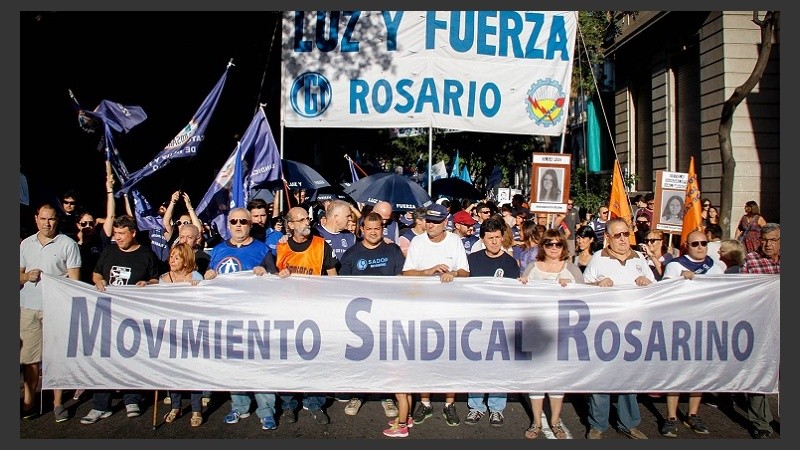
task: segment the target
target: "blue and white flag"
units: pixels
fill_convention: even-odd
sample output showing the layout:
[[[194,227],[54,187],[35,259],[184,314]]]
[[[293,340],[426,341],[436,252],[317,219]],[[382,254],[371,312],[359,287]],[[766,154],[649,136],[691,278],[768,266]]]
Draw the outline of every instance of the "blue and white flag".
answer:
[[[241,188],[245,196],[243,203],[248,200],[247,195],[265,183],[281,179],[282,175],[280,155],[272,133],[262,108],[259,108],[237,147],[228,158],[207,192],[196,209],[199,218],[205,223],[213,223],[222,237],[226,240],[230,237],[226,223],[227,214],[235,205],[233,194],[235,184]],[[241,175],[236,177],[236,166],[237,154],[241,168]]]
[[[137,183],[166,165],[174,159],[195,156],[205,137],[205,131],[218,102],[226,80],[229,67],[233,64],[229,63],[220,79],[205,99],[187,125],[173,138],[171,142],[148,163],[144,167],[133,173],[123,183],[119,191],[121,193],[126,193]]]

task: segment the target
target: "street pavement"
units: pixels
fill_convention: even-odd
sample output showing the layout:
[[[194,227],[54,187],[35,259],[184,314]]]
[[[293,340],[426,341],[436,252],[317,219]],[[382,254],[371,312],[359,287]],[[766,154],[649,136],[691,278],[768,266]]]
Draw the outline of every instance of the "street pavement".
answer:
[[[383,437],[382,430],[388,428],[389,419],[385,415],[378,395],[370,395],[355,417],[344,414],[345,403],[329,398],[325,408],[331,420],[329,425],[321,425],[314,422],[308,411],[299,410],[297,423],[279,423],[276,430],[262,430],[259,419],[255,413],[236,424],[227,424],[222,421],[230,409],[230,397],[228,392],[214,392],[210,405],[204,411],[204,424],[194,428],[189,425],[190,409],[188,394],[183,399],[183,416],[168,425],[162,418],[171,408],[162,403],[164,393],[160,392],[155,411],[156,426],[153,428],[155,392],[146,390],[142,416],[127,418],[120,393],[115,395],[113,401],[113,415],[90,425],[81,425],[80,420],[91,408],[91,396],[86,392],[77,400],[72,399],[73,391],[64,391],[64,397],[69,399],[65,404],[70,413],[70,419],[57,424],[54,419],[51,396],[45,391],[43,414],[31,419],[20,419],[19,439],[291,439],[404,439]],[[491,427],[488,422],[488,415],[484,416],[478,424],[468,425],[463,422],[468,411],[465,394],[457,395],[456,405],[462,424],[448,427],[442,415],[443,395],[432,394],[434,415],[410,429],[408,439],[497,439],[526,441],[524,432],[531,422],[531,408],[526,395],[510,394],[507,406],[504,412],[505,422],[502,427]],[[717,397],[706,395],[700,408],[699,415],[711,430],[708,435],[698,435],[682,424],[678,425],[678,439],[751,439],[742,395],[723,394]],[[639,394],[642,421],[639,427],[650,439],[663,440],[676,439],[661,436],[659,432],[666,409],[665,398]],[[572,439],[586,439],[587,426],[587,404],[584,394],[566,394],[562,419]],[[780,418],[778,414],[778,395],[770,395],[770,402],[774,418],[772,439],[780,439]],[[604,432],[603,439],[629,439],[612,428]],[[682,397],[678,410],[686,413],[686,398]],[[550,430],[546,427],[540,439],[547,439]],[[549,413],[547,400],[544,410]]]

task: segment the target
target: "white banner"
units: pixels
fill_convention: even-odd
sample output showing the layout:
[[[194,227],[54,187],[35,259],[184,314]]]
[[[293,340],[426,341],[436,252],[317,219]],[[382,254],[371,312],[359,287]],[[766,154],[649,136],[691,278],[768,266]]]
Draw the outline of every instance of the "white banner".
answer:
[[[361,277],[293,276],[285,279],[246,272],[218,277],[191,287],[188,283],[146,286],[110,286],[104,294],[81,282],[44,276],[44,324],[43,387],[48,388],[166,389],[337,392],[665,392],[778,392],[780,336],[780,277],[764,275],[696,276],[694,280],[667,280],[645,287],[556,286],[553,282],[532,281],[525,285],[510,279],[470,278],[442,284],[437,277]]]
[[[576,11],[286,11],[283,18],[283,124],[288,127],[332,127],[367,128],[429,127],[488,132],[556,136],[561,134],[566,124],[577,23]]]

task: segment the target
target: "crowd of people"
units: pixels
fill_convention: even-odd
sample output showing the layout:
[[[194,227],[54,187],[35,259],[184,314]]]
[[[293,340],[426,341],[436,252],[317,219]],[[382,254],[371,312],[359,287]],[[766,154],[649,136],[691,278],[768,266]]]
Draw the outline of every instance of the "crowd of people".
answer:
[[[35,389],[39,380],[42,349],[42,303],[41,274],[67,277],[93,285],[99,292],[116,285],[146,286],[161,283],[188,283],[193,285],[235,272],[252,271],[255,277],[270,274],[283,278],[298,274],[317,276],[414,276],[437,277],[445,284],[462,277],[506,277],[525,283],[540,279],[566,286],[571,283],[601,286],[644,286],[666,279],[728,273],[780,274],[780,224],[765,222],[755,202],[748,202],[735,239],[724,240],[710,201],[703,199],[704,230],[693,231],[677,250],[665,242],[667,233],[651,228],[654,201],[652,193],[636,199],[637,208],[630,221],[609,217],[609,207],[601,206],[595,219],[581,219],[574,201],[567,199],[566,214],[531,212],[523,196],[516,195],[507,206],[486,199],[476,202],[443,199],[408,212],[393,211],[388,201],[364,206],[336,198],[312,203],[299,191],[283,212],[278,201],[251,200],[245,207],[231,208],[226,219],[228,239],[223,240],[197,216],[187,193],[178,191],[157,208],[153,227],[144,229],[125,196],[125,214],[117,214],[113,177],[106,178],[107,203],[104,215],[81,209],[78,193],[67,191],[57,204],[38,204],[31,219],[38,230],[20,241],[20,363],[24,381],[21,418],[33,417],[37,413]],[[223,420],[230,425],[250,415],[253,399],[262,430],[275,430],[281,422],[296,422],[301,405],[318,424],[329,424],[325,393],[230,392],[231,408]],[[410,429],[435,414],[430,392],[387,393],[380,401],[391,425],[382,432],[387,437],[407,437]],[[559,416],[566,392],[530,392],[534,420],[520,434],[532,440],[541,436],[545,395],[550,403],[550,428],[557,439],[567,438]],[[466,425],[476,425],[485,415],[490,426],[503,427],[507,394],[468,392]],[[612,393],[588,394],[588,439],[600,439],[609,427]],[[638,427],[641,420],[636,394],[615,394],[619,430],[632,439],[648,438]],[[169,424],[181,417],[183,395],[190,397],[192,427],[202,426],[209,392],[171,392],[166,402],[172,406],[163,419]],[[754,438],[766,438],[772,433],[768,397],[750,393],[747,410]],[[105,390],[93,390],[91,411],[79,420],[87,426],[112,415],[112,392]],[[688,410],[681,421],[696,434],[711,432],[698,415],[701,393],[688,392]],[[677,437],[679,393],[666,396],[667,416],[660,433],[667,437]],[[456,407],[456,392],[445,393],[441,413],[449,427],[463,423]],[[128,418],[141,415],[142,392],[124,391],[122,396]],[[345,404],[345,414],[356,416],[367,394],[355,392],[335,396]],[[53,391],[54,420],[62,423],[70,418],[62,403],[62,391]],[[633,233],[637,245],[629,243]]]

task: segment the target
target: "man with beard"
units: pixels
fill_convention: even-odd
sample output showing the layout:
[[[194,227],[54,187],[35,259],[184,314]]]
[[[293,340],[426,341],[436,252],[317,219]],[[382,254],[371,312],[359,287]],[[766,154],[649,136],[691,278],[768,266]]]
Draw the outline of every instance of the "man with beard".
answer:
[[[321,237],[312,235],[308,211],[302,207],[292,207],[287,214],[286,221],[290,237],[284,242],[279,243],[277,247],[277,255],[274,260],[269,254],[267,260],[267,268],[270,273],[276,273],[281,278],[286,278],[293,274],[337,276],[336,266],[338,262],[333,256],[333,251],[330,245]],[[325,394],[309,393],[304,393],[302,401],[304,409],[308,409],[314,421],[320,424],[327,424],[331,421],[322,408],[326,400]],[[293,398],[289,399],[282,395],[283,402],[283,417],[290,422],[296,421],[295,412],[297,408],[297,401]]]
[[[257,198],[250,200],[247,204],[247,208],[250,213],[251,219],[250,236],[266,244],[273,256],[276,255],[277,244],[284,233],[278,232],[269,226],[268,211],[268,205],[263,199]]]

